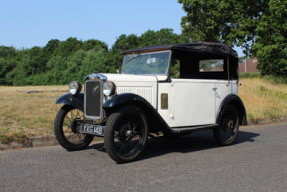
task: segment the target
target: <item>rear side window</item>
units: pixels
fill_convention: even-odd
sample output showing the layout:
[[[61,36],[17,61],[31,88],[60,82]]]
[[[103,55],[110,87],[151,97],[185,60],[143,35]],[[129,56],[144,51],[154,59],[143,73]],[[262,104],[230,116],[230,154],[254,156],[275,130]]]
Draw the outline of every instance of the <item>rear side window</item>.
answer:
[[[199,60],[199,72],[223,72],[224,70],[224,59],[211,59],[207,60]]]

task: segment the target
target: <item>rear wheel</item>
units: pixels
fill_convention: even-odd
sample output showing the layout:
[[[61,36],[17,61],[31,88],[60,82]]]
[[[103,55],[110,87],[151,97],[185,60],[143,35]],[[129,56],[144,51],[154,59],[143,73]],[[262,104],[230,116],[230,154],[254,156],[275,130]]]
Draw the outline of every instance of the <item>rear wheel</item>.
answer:
[[[54,124],[54,128],[55,136],[60,145],[66,149],[70,151],[79,150],[83,149],[89,145],[92,141],[94,136],[80,133],[80,130],[81,122],[83,119],[83,114],[80,110],[76,109],[72,106],[68,105],[63,105],[65,106],[61,107],[56,116]]]
[[[140,108],[136,106],[131,105],[122,108],[118,110],[111,114],[107,123],[106,128],[104,140],[105,148],[107,152],[111,158],[119,163],[123,163],[132,161],[136,159],[143,151],[147,141],[148,133],[148,129],[146,119],[144,113]]]
[[[234,142],[238,134],[239,130],[239,117],[236,109],[232,106],[228,106],[225,108],[220,121],[220,127],[216,129],[213,130],[214,135],[215,139],[219,145],[225,146],[230,145]]]

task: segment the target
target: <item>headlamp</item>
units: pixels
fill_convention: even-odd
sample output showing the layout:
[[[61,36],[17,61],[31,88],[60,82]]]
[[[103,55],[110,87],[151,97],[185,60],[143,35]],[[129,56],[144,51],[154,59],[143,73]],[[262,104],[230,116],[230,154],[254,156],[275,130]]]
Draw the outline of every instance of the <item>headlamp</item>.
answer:
[[[115,92],[115,86],[113,82],[109,81],[105,81],[103,84],[103,93],[107,96],[113,95]]]
[[[72,81],[69,86],[70,93],[73,95],[75,95],[79,93],[82,89],[82,85],[78,82],[76,81]]]

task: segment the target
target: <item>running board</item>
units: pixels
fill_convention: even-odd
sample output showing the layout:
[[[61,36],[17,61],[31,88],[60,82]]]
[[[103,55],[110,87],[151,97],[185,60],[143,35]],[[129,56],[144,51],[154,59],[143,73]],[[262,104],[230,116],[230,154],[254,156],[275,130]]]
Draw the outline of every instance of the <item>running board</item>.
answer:
[[[172,132],[177,133],[191,132],[204,129],[210,129],[217,128],[220,126],[217,124],[210,124],[208,125],[193,126],[187,127],[173,127],[171,128]]]

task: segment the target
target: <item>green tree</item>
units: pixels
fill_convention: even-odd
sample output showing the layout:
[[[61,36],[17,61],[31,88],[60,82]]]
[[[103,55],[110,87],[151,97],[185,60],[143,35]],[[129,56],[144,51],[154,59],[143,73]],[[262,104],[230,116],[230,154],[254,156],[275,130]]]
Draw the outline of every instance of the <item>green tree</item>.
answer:
[[[66,40],[67,41],[62,41],[56,49],[55,48],[54,55],[55,55],[63,57],[67,57],[66,58],[76,52],[81,49],[82,43],[83,45],[82,41],[77,40],[77,38],[73,38],[71,37]]]
[[[58,47],[60,45],[61,41],[57,39],[51,39],[46,45],[43,49],[43,53],[46,61],[48,61],[54,53],[54,52]]]
[[[33,85],[32,80],[30,76],[32,76],[43,73],[46,63],[45,65],[45,60],[43,56],[43,49],[39,47],[35,46],[30,49],[27,49],[20,52],[20,53],[21,54],[17,55],[17,59],[21,60],[16,64],[16,67],[10,72],[13,73],[8,75],[10,76],[5,79],[7,79],[15,85]],[[13,80],[9,80],[12,76]]]
[[[83,42],[83,44],[81,48],[82,49],[85,51],[93,50],[98,51],[100,49],[105,49],[103,50],[108,51],[108,45],[105,43],[99,40],[94,39],[90,39],[88,40]]]
[[[259,22],[264,14],[268,9],[268,0],[220,0],[222,1],[214,0],[178,0],[179,3],[183,4],[183,9],[187,14],[187,16],[182,17],[181,24],[183,35],[188,36],[193,41],[197,41],[220,42],[225,43],[231,46],[240,46],[244,48],[248,55],[251,51],[251,47],[254,43],[257,33],[256,29]]]
[[[258,34],[256,41],[253,47],[254,51],[254,54],[257,58],[259,62],[258,66],[257,66],[261,73],[269,73],[276,74],[285,73],[286,75],[287,69],[287,49],[286,51],[287,45],[287,1],[275,0],[269,0],[269,11],[264,13],[256,31]]]
[[[48,61],[47,66],[47,73],[42,76],[43,79],[41,80],[44,84],[49,85],[56,85],[67,84],[69,80],[66,79],[66,76],[64,76],[64,72],[67,68],[67,58],[63,58],[60,56],[54,56]]]
[[[17,54],[17,52],[15,48],[14,47],[0,46],[0,85],[9,85],[10,83],[10,82],[6,77],[7,73],[8,73],[14,69],[17,65],[18,63],[15,58],[15,57]]]
[[[21,61],[24,56],[29,54],[30,50],[31,49],[27,49],[23,48],[17,51],[17,56],[16,54],[15,58],[17,61]]]
[[[35,74],[35,68],[31,65],[29,64],[32,62],[30,57],[27,55],[25,55],[17,66],[10,72],[13,74],[9,74],[9,77],[12,77],[12,82],[14,86],[30,85],[31,83],[32,82],[27,82],[27,78],[32,75]]]
[[[83,65],[82,63],[86,57],[87,56],[87,52],[83,50],[79,50],[70,57],[69,58],[67,62],[67,68],[63,74],[63,77],[69,81],[76,80],[81,81],[83,77],[80,78],[78,75]]]
[[[131,49],[138,48],[140,43],[139,39],[135,34],[127,35],[122,34],[122,35],[119,36],[116,41],[112,46],[112,47],[107,56],[108,62],[111,67],[111,68],[120,69],[121,69],[122,62],[123,56],[120,54],[122,51]]]
[[[180,35],[174,33],[173,30],[173,29],[168,28],[164,28],[157,31],[149,30],[142,34],[139,38],[139,43],[140,41],[139,47],[142,47],[154,45],[177,44],[175,43],[185,43],[190,41],[189,39]]]
[[[1,45],[3,46],[0,46],[0,57],[4,58],[8,57],[12,57],[16,56],[17,52],[15,48],[12,46],[11,47],[5,46]]]
[[[87,74],[91,74],[92,72],[101,73],[115,73],[116,71],[114,67],[108,64],[108,61],[107,56],[108,52],[104,49],[101,49],[97,51],[92,50],[88,51],[85,59],[83,60],[81,69],[80,69],[79,73],[79,77],[80,77],[82,81]]]
[[[45,72],[46,65],[45,56],[44,58],[43,48],[42,48],[35,46],[31,48],[28,54],[29,58],[30,56],[31,62],[29,63],[29,67],[33,68],[32,73],[34,75],[39,74]]]
[[[122,34],[122,35],[119,36],[116,41],[113,45],[111,50],[115,53],[118,53],[125,50],[136,48],[138,48],[139,44],[140,43],[138,38],[135,34],[127,35]]]
[[[4,85],[8,84],[6,82],[5,75],[7,74],[7,70],[9,66],[6,60],[2,58],[0,58],[0,85]]]

